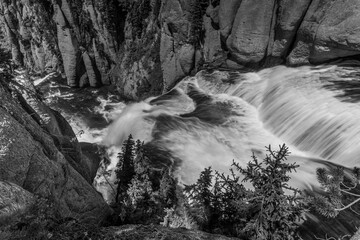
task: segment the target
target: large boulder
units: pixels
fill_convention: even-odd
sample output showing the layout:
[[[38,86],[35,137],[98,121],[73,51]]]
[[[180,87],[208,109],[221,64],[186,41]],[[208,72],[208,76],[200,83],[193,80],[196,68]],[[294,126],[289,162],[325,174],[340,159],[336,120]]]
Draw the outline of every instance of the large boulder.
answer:
[[[360,31],[359,27],[360,21],[360,2],[356,0],[335,1],[313,0],[298,31],[295,46],[288,58],[288,63],[292,65],[296,65],[314,63],[314,64],[328,61],[343,57],[358,55],[360,54]]]
[[[263,0],[243,0],[240,5],[235,18],[230,36],[227,40],[227,46],[231,54],[239,63],[248,64],[256,64],[263,60],[267,53],[268,43],[269,45],[274,10],[275,0],[261,1]]]

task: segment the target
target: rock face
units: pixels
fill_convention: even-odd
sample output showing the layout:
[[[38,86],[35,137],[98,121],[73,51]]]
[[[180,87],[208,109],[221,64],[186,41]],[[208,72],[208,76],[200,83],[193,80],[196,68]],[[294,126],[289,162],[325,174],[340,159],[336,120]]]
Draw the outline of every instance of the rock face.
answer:
[[[83,0],[35,1],[24,0],[14,1],[0,1],[2,28],[7,34],[15,63],[26,66],[30,69],[42,72],[46,70],[55,70],[64,72],[70,86],[90,86],[95,87],[104,84],[114,84],[123,96],[133,99],[140,99],[166,91],[172,87],[182,78],[203,66],[234,68],[241,66],[260,67],[278,64],[298,65],[322,63],[344,57],[358,58],[360,51],[359,29],[360,3],[356,0],[333,1],[317,0],[301,0],[297,1],[285,0],[227,0],[213,1],[191,0],[111,0],[87,1]]]
[[[85,221],[99,223],[110,213],[109,208],[101,197],[85,178],[91,178],[90,173],[86,174],[83,168],[85,164],[81,162],[81,151],[76,151],[77,144],[72,144],[70,138],[73,132],[65,126],[58,114],[47,109],[28,94],[29,105],[21,94],[13,88],[9,88],[1,79],[0,84],[0,180],[0,186],[4,186],[4,182],[8,182],[8,188],[1,187],[0,191],[5,192],[2,196],[11,195],[13,191],[21,192],[25,199],[23,202],[30,201],[31,194],[43,196],[54,200],[63,217],[73,217]],[[74,151],[68,151],[64,148],[64,143]]]
[[[360,31],[359,27],[360,21],[360,2],[354,0],[340,1],[331,1],[313,0],[300,27],[294,48],[291,53],[288,59],[290,64],[296,64],[319,63],[342,57],[354,56],[360,54]]]
[[[231,53],[238,62],[243,64],[250,63],[258,63],[266,56],[268,45],[270,41],[270,36],[273,16],[273,12],[275,1],[273,0],[264,1],[260,0],[243,0],[241,3],[236,15],[233,25],[231,33],[226,43]]]
[[[0,225],[16,215],[22,213],[28,209],[34,201],[34,195],[29,192],[25,190],[19,186],[13,183],[5,181],[0,181]]]

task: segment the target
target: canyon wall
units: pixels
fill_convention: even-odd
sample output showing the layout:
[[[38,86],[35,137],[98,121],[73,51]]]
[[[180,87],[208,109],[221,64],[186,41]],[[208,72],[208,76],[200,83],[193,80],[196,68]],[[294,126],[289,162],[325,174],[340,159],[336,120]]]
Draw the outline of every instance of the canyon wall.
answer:
[[[95,87],[105,84],[114,84],[123,96],[133,99],[140,99],[163,92],[171,88],[180,79],[204,67],[242,68],[242,66],[256,68],[284,64],[293,66],[309,64],[318,64],[346,57],[358,58],[360,51],[360,3],[356,0],[332,1],[322,0],[211,0],[115,0],[105,1],[83,0],[23,0],[17,1],[5,0],[0,3],[2,28],[7,34],[15,63],[37,71],[56,70],[64,73],[70,86],[76,87],[91,86]]]

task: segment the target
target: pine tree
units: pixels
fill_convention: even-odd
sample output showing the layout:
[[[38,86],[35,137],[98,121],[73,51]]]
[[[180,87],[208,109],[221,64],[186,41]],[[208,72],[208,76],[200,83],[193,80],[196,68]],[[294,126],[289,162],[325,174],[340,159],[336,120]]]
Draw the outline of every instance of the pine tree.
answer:
[[[159,192],[159,196],[162,202],[165,207],[171,207],[175,205],[177,201],[176,192],[176,187],[177,183],[175,179],[170,175],[169,169],[165,168],[162,172],[162,176],[160,181]]]
[[[209,230],[209,226],[211,211],[212,213],[211,204],[213,195],[212,192],[212,180],[214,176],[210,167],[204,169],[201,173],[199,178],[195,184],[191,185],[186,185],[184,191],[190,200],[189,204],[194,212],[193,215],[194,217],[204,230]]]
[[[134,146],[135,156],[133,161],[134,173],[132,180],[127,193],[130,198],[134,208],[141,207],[145,207],[139,205],[146,205],[146,201],[149,201],[152,196],[153,192],[152,182],[150,180],[150,167],[149,160],[144,152],[143,142],[137,140]]]
[[[118,186],[117,187],[116,202],[119,202],[119,196],[125,193],[129,187],[129,183],[130,184],[132,179],[135,174],[134,164],[135,152],[135,143],[133,139],[131,133],[128,138],[123,144],[122,148],[122,152],[118,155],[119,161],[117,164],[115,172],[116,174]]]
[[[333,218],[337,216],[340,212],[351,207],[359,202],[360,202],[359,186],[360,176],[360,169],[355,167],[350,175],[349,172],[346,177],[343,167],[337,167],[329,170],[322,168],[317,169],[317,177],[319,182],[322,186],[323,190],[325,191],[325,195],[321,195],[319,194],[315,195],[312,202],[314,209],[324,216]]]
[[[250,181],[255,189],[252,197],[247,199],[248,203],[259,208],[258,210],[248,223],[246,224],[245,231],[249,234],[251,239],[267,240],[278,239],[297,239],[295,230],[298,226],[297,223],[301,218],[304,207],[299,200],[299,190],[290,187],[288,184],[290,178],[287,174],[295,170],[298,166],[294,164],[289,164],[284,162],[289,154],[288,148],[283,144],[278,151],[272,150],[270,146],[266,148],[268,152],[263,162],[259,162],[255,155],[252,156],[253,160],[247,164],[247,168],[244,169],[234,162],[233,165],[237,170],[245,176],[244,181]],[[285,194],[284,189],[294,193],[292,195]]]

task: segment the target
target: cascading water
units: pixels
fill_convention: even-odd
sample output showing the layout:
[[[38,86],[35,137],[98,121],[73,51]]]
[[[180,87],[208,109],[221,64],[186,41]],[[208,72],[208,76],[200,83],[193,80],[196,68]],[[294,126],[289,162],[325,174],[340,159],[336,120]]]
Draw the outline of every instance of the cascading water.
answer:
[[[290,185],[300,188],[317,188],[316,168],[340,165],[351,168],[360,164],[357,158],[360,154],[360,84],[358,80],[360,73],[360,65],[351,61],[339,64],[326,66],[289,68],[281,66],[265,69],[258,72],[241,73],[233,71],[201,71],[194,77],[187,77],[168,93],[126,106],[113,97],[102,95],[92,103],[82,108],[83,112],[81,117],[76,112],[65,114],[76,131],[85,130],[81,140],[93,142],[107,146],[112,162],[109,168],[114,168],[123,141],[131,134],[136,139],[142,140],[153,152],[154,164],[165,164],[173,167],[181,182],[187,184],[195,182],[202,170],[209,166],[220,172],[228,172],[233,160],[245,166],[253,153],[261,160],[265,155],[265,147],[270,145],[274,148],[283,143],[288,145],[292,153],[288,160],[301,165],[293,176]],[[81,99],[77,93],[76,99]]]
[[[184,80],[171,92],[158,98],[128,106],[111,127],[104,143],[119,145],[130,133],[163,151],[170,152],[172,157],[171,161],[176,163],[178,173],[183,183],[193,183],[203,168],[210,166],[220,171],[228,171],[233,159],[244,165],[249,161],[253,151],[262,159],[265,146],[271,145],[275,147],[284,142],[290,147],[293,156],[288,160],[297,162],[301,167],[293,177],[293,184],[299,187],[316,184],[315,168],[327,165],[325,161],[350,167],[358,165],[357,157],[360,152],[360,105],[354,101],[349,101],[353,96],[345,93],[343,88],[335,87],[337,81],[353,81],[358,67],[344,64],[339,66],[308,67],[290,68],[282,66],[266,69],[256,73],[219,72],[199,72],[195,77]]]

